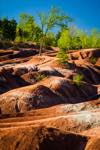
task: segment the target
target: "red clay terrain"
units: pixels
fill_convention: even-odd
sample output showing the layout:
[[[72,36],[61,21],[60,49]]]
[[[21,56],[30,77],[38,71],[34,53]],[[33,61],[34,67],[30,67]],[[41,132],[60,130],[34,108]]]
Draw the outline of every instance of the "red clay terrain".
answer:
[[[60,64],[56,56],[58,49],[54,48],[50,50],[45,50],[42,55],[43,56],[38,56],[38,49],[35,47],[23,50],[22,46],[20,50],[0,50],[0,150],[63,150],[100,150],[100,49],[91,49],[72,51],[73,50],[68,51],[69,60],[67,64]],[[80,73],[83,77],[83,78],[79,86],[74,83],[73,77]]]

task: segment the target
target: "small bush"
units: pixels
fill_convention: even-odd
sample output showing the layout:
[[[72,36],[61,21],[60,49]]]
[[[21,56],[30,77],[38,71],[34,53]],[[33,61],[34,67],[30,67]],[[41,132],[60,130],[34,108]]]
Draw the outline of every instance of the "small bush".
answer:
[[[46,76],[40,73],[38,73],[35,77],[35,81],[38,82],[44,79],[45,77]]]
[[[97,58],[96,57],[92,57],[91,56],[90,61],[92,64],[96,64]]]
[[[64,64],[66,64],[68,59],[68,56],[65,50],[61,49],[60,49],[57,55],[57,56],[59,63]]]
[[[78,74],[74,76],[73,77],[73,82],[75,85],[80,86],[82,84],[83,76],[84,75]]]
[[[12,45],[14,46],[10,48],[13,50],[20,50],[18,46],[17,45]]]
[[[0,49],[7,49],[13,46],[13,44],[9,41],[0,41]]]

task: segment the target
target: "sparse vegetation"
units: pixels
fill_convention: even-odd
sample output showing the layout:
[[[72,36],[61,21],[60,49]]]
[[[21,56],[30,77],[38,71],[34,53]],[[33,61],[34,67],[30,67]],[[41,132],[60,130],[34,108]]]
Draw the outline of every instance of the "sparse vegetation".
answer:
[[[38,82],[42,80],[46,77],[44,74],[39,73],[35,75],[35,81]]]
[[[92,57],[89,59],[92,64],[95,64],[97,60],[97,58],[96,57]]]
[[[58,62],[62,64],[66,64],[68,59],[68,57],[67,53],[64,49],[60,49],[58,53],[57,54]]]
[[[78,87],[82,85],[83,77],[83,75],[82,74],[78,74],[74,76],[73,77],[73,82],[77,87],[78,85]]]
[[[0,49],[4,48],[2,49],[8,49],[13,46],[12,42],[1,40],[0,41]]]
[[[10,48],[13,50],[20,50],[18,46],[16,45],[14,45]]]

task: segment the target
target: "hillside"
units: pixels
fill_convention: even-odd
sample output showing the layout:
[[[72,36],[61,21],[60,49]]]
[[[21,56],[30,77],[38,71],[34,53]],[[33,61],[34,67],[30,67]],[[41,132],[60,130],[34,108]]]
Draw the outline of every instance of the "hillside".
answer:
[[[34,47],[31,48],[22,48],[19,50],[0,50],[0,150],[56,150],[100,150],[100,87],[100,49],[93,49],[71,50],[68,51],[68,64],[60,64],[56,56],[58,49],[53,47],[50,51],[45,49],[41,56],[38,55],[38,48]],[[79,75],[82,75],[82,80],[77,84],[76,80],[73,79]],[[94,63],[93,58],[95,58],[95,62]]]

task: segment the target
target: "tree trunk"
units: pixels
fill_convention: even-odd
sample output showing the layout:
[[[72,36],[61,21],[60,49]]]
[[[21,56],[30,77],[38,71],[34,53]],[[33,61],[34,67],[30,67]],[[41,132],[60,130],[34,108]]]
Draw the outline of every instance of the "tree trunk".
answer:
[[[40,42],[40,45],[39,56],[41,56],[42,50],[42,42]]]
[[[43,47],[44,39],[44,37],[42,37],[40,43],[40,47],[39,54],[41,57]]]

